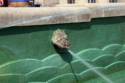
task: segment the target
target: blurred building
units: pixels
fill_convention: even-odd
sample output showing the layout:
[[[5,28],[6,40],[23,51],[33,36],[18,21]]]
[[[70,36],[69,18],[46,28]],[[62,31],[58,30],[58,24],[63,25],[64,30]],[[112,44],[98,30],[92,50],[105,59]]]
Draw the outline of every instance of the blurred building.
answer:
[[[60,0],[60,3],[66,3],[64,4],[69,3],[116,3],[125,2],[125,0]]]
[[[125,0],[35,0],[35,3],[38,3],[42,5],[40,6],[54,6],[60,4],[76,4],[89,3],[121,3],[125,2]]]

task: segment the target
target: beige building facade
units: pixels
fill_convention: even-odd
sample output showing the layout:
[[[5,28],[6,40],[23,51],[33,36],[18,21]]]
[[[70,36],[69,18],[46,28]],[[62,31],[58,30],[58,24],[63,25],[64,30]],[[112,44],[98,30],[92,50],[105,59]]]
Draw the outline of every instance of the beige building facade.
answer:
[[[105,3],[118,2],[118,3],[121,2],[125,2],[125,0],[75,0],[76,5],[78,3],[95,3],[93,2],[98,3]],[[68,0],[60,0],[60,3],[67,4],[68,2]]]
[[[59,0],[35,0],[35,4],[42,4],[40,5],[44,7],[45,6],[51,6],[49,7],[54,6],[58,4],[59,4]],[[62,1],[63,1],[64,0],[62,0]]]
[[[86,3],[84,4],[89,3],[124,3],[125,1],[125,0],[35,0],[35,3],[38,3],[42,5],[40,6],[52,6],[64,4],[83,4]]]
[[[93,2],[98,3],[111,3],[115,2],[119,3],[122,2],[120,3],[125,2],[125,0],[75,0],[76,5],[78,3],[95,3]],[[67,4],[68,2],[68,0],[59,0],[60,4]]]

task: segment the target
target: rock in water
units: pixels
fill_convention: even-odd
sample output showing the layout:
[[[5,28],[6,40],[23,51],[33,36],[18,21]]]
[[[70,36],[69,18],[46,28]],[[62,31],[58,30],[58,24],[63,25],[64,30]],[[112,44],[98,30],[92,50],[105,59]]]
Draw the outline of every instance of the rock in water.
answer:
[[[52,38],[52,42],[55,46],[56,45],[61,48],[69,48],[70,44],[69,43],[67,34],[64,32],[64,30],[57,29],[57,30],[53,32]]]

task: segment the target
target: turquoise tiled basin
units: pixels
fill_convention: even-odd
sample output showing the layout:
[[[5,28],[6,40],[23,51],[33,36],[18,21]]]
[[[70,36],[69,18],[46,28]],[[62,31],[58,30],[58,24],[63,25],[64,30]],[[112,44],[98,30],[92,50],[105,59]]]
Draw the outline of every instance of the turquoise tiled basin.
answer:
[[[0,83],[124,83],[125,79],[125,17],[113,17],[109,18],[98,18],[94,19],[90,22],[85,23],[81,23],[63,24],[38,26],[20,27],[14,27],[3,29],[0,30]],[[70,43],[71,41],[71,46],[70,50],[74,53],[73,57],[72,54],[68,55],[66,53],[62,54],[65,56],[65,60],[56,52],[51,42],[51,38],[53,31],[54,31],[59,28],[65,30],[69,37]],[[67,57],[72,56],[72,58],[70,62],[66,62],[69,58]],[[88,64],[90,65],[88,66],[83,63],[84,61]],[[81,57],[79,58],[75,58],[74,56]]]

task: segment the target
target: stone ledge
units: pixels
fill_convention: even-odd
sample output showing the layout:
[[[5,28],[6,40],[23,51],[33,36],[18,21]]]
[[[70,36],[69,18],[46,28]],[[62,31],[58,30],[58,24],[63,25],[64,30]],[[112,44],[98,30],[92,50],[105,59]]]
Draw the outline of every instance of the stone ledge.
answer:
[[[0,8],[1,11],[0,12],[1,13],[0,18],[0,28],[4,28],[14,26],[21,26],[38,25],[56,24],[69,23],[86,22],[90,22],[92,18],[108,17],[117,16],[125,16],[125,4],[119,4],[121,3],[114,4],[115,3],[111,4],[85,4],[69,5],[64,7],[60,6],[54,7],[49,7],[31,8]]]

